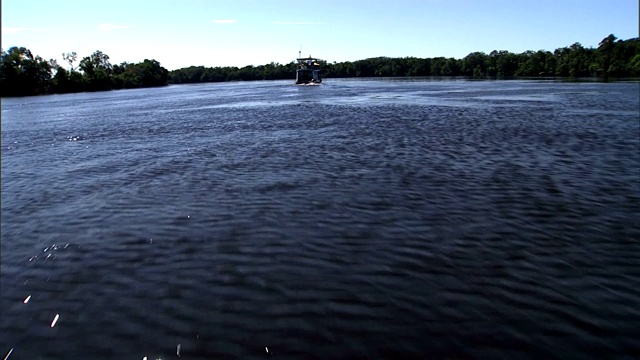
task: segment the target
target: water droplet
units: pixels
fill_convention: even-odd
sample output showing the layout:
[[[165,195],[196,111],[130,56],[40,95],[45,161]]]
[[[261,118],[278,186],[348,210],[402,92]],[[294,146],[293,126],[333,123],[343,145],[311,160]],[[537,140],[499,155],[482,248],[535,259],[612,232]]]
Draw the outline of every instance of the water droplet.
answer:
[[[4,358],[4,360],[7,360],[13,351],[14,349],[15,348],[11,348]]]
[[[266,353],[269,353],[269,349],[265,346]]]
[[[26,304],[28,303],[31,298],[31,295],[29,295],[24,299],[23,303]]]
[[[56,315],[53,320],[50,326],[52,328],[54,327],[57,322],[59,318],[59,314],[56,314]]]

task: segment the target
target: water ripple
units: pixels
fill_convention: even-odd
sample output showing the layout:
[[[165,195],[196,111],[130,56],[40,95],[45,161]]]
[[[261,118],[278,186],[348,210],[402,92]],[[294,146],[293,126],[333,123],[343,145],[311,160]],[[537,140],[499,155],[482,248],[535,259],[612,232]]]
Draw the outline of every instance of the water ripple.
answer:
[[[2,264],[0,337],[10,358],[165,358],[179,355],[189,359],[278,357],[283,358],[631,358],[639,346],[640,258],[640,194],[637,125],[638,87],[630,83],[585,84],[515,81],[511,82],[415,81],[328,81],[317,87],[296,87],[284,82],[268,82],[204,85],[37,97],[27,100],[2,99]]]

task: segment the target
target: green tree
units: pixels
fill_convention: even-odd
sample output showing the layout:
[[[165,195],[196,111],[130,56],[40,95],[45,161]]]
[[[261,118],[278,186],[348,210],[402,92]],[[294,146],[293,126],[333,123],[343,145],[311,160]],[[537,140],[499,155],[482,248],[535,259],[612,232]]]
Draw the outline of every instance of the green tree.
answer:
[[[636,77],[640,77],[640,53],[639,53],[633,57],[629,62],[626,68],[626,72],[627,72],[629,76]]]
[[[507,51],[502,50],[498,51],[494,50],[488,55],[491,59],[492,69],[493,74],[492,75],[500,77],[511,77],[515,75],[518,68],[518,59],[516,55]]]
[[[553,57],[552,53],[540,50],[536,52],[527,51],[517,56],[518,60],[518,67],[515,73],[516,76],[524,76],[528,77],[541,76],[548,76],[553,74],[554,70],[552,69],[547,69],[549,62],[549,58]]]
[[[595,52],[595,62],[597,74],[606,78],[607,78],[612,71],[611,66],[614,61],[614,50],[616,46],[615,40],[617,39],[612,33],[600,42],[596,51]]]
[[[44,93],[48,91],[49,83],[52,67],[48,62],[39,56],[34,56],[29,49],[22,47],[12,47],[7,51],[2,53],[0,64],[0,92],[1,96],[17,96],[34,95]]]
[[[149,87],[162,86],[167,85],[168,81],[168,71],[163,67],[162,67],[158,61],[154,60],[145,59],[143,62],[136,65],[139,68],[140,86],[145,87]]]
[[[69,53],[63,53],[62,56],[65,61],[69,63],[71,73],[72,72],[74,71],[74,68],[73,63],[77,60],[77,56],[76,52],[73,52]]]
[[[466,56],[461,62],[461,74],[465,76],[482,77],[487,74],[487,60],[488,56],[483,52],[473,52]]]
[[[408,58],[407,61],[408,70],[407,75],[410,76],[428,76],[430,73],[430,63],[429,59],[412,58]]]
[[[555,74],[556,76],[571,77],[581,77],[593,75],[592,57],[594,50],[592,49],[586,49],[579,43],[574,43],[572,46],[558,49],[556,49],[554,53],[557,62]]]
[[[86,78],[88,89],[93,91],[98,90],[107,90],[113,87],[111,76],[112,72],[112,66],[109,61],[109,56],[98,50],[91,55],[82,59],[79,64],[79,68],[83,71]]]

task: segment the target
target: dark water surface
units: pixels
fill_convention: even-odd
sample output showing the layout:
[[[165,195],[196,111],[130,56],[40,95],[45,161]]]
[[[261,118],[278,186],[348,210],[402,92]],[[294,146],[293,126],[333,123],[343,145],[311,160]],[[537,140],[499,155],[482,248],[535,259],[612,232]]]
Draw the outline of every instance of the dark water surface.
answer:
[[[11,351],[10,359],[168,359],[246,359],[268,357],[276,359],[419,358],[620,358],[640,356],[640,145],[639,83],[568,83],[524,81],[327,81],[320,86],[293,87],[290,81],[212,84],[2,100],[2,232],[0,357]]]

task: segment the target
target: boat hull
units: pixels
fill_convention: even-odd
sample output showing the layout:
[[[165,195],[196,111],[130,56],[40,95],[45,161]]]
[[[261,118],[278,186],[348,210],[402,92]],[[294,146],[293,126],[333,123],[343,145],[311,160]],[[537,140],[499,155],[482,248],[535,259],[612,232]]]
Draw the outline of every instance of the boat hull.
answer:
[[[298,69],[296,72],[296,84],[321,84],[322,80],[319,73],[319,70],[315,69]]]

